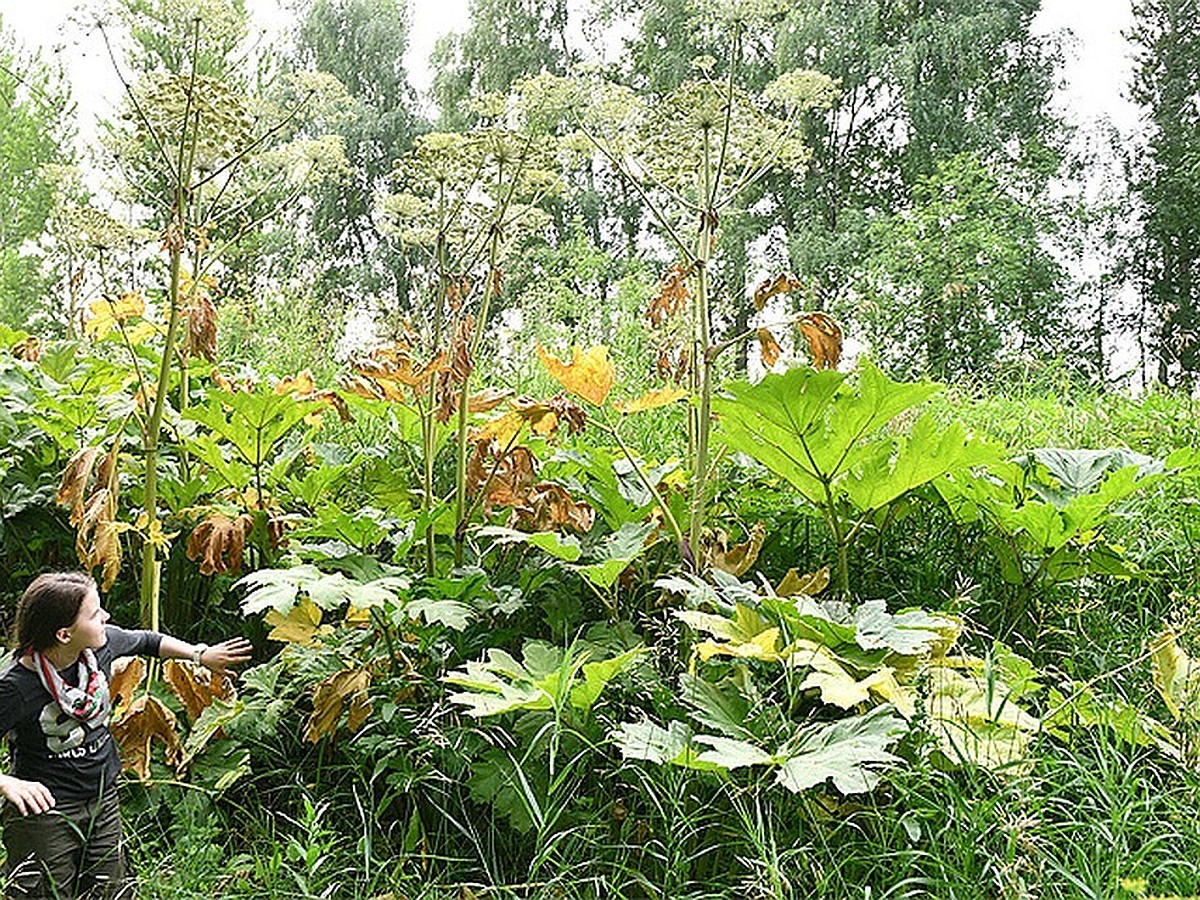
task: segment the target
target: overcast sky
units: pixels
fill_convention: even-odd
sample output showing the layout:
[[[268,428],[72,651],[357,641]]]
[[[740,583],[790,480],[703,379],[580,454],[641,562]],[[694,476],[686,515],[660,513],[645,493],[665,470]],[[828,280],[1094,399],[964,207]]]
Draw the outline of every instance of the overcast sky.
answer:
[[[1034,29],[1040,33],[1069,31],[1066,46],[1068,61],[1063,73],[1066,84],[1056,101],[1075,122],[1085,124],[1107,114],[1123,131],[1135,127],[1137,110],[1124,96],[1131,67],[1128,45],[1121,33],[1131,25],[1130,0],[1045,0]],[[70,15],[77,7],[95,5],[77,0],[0,0],[0,11],[7,29],[14,31],[26,46],[39,47],[46,53],[61,52],[66,60],[81,115],[80,130],[86,136],[91,130],[89,123],[97,116],[109,116],[121,92],[102,43],[97,36],[81,36],[79,27],[70,24]],[[405,62],[415,87],[426,91],[430,80],[428,61],[435,39],[449,31],[462,31],[467,21],[467,0],[409,0],[412,13],[411,45]],[[289,0],[248,0],[248,5],[263,29],[276,29],[287,20]]]

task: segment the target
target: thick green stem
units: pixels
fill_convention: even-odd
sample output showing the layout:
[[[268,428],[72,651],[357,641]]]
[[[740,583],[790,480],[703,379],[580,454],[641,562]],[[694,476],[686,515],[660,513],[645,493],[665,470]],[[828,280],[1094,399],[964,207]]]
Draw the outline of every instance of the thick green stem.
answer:
[[[696,394],[696,403],[691,412],[692,419],[690,433],[694,438],[692,481],[688,543],[695,567],[699,569],[700,542],[706,509],[709,442],[711,426],[712,373],[714,362],[711,352],[711,330],[708,263],[710,259],[715,228],[715,212],[707,204],[702,211],[696,253],[696,270],[697,286],[693,320],[692,363],[696,375],[693,382]],[[712,152],[710,135],[707,129],[704,133],[704,151],[701,173],[701,196],[707,200],[712,195]]]
[[[468,448],[468,413],[472,372],[467,372],[459,391],[456,443],[456,508],[454,550],[455,566],[462,566],[464,559],[465,535],[468,508],[466,479]],[[488,277],[485,282],[483,299],[469,350],[469,356],[473,368],[480,348],[494,292],[495,276],[499,260],[500,240],[500,229],[498,223],[493,226],[490,237]]]
[[[170,252],[170,285],[169,289],[170,307],[166,339],[156,387],[154,402],[144,437],[144,492],[143,507],[147,518],[146,533],[151,534],[157,519],[157,482],[158,444],[166,402],[167,389],[172,363],[172,350],[180,320],[178,300],[182,249],[172,245]],[[160,605],[159,600],[159,566],[154,541],[146,540],[142,549],[142,576],[140,596],[141,619],[144,626],[153,630],[159,630]],[[178,195],[179,203],[176,210],[182,210],[182,197]]]

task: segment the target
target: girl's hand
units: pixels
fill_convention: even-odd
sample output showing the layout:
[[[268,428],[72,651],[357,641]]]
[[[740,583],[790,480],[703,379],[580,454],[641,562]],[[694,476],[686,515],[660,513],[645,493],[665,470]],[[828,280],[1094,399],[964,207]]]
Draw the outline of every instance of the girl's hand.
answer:
[[[208,647],[200,656],[200,660],[203,665],[215,673],[223,675],[229,674],[231,666],[235,666],[247,662],[251,659],[253,648],[249,641],[241,637],[236,637]]]
[[[55,799],[47,787],[39,782],[22,780],[8,775],[0,775],[0,795],[16,806],[22,815],[39,814],[47,812],[55,806]]]

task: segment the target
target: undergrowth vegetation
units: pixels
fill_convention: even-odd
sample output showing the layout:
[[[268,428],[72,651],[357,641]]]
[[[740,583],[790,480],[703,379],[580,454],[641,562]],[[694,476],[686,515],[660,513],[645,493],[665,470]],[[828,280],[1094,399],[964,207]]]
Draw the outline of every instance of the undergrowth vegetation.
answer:
[[[401,250],[414,301],[373,344],[331,359],[329,322],[301,321],[286,294],[268,311],[221,301],[222,283],[259,275],[246,224],[306,213],[305,185],[346,175],[345,142],[322,132],[338,108],[336,86],[309,73],[269,103],[196,71],[204,32],[194,22],[192,73],[149,78],[131,90],[119,143],[152,228],[92,215],[90,287],[66,337],[0,328],[0,591],[7,608],[37,571],[80,566],[95,573],[117,618],[198,640],[237,630],[255,640],[256,662],[235,683],[182,664],[114,669],[114,726],[128,771],[122,802],[144,897],[535,898],[1098,898],[1194,894],[1200,857],[1200,680],[1193,657],[1200,617],[1195,571],[1200,472],[1193,399],[1164,391],[1133,399],[1076,387],[1067,371],[1015,372],[1007,392],[896,376],[868,356],[845,363],[842,326],[786,271],[749,284],[719,271],[723,232],[746,209],[771,207],[758,188],[796,178],[811,160],[802,125],[836,101],[837,85],[820,72],[787,70],[753,91],[738,86],[739,30],[723,78],[703,74],[654,101],[595,72],[569,78],[544,72],[480,99],[472,127],[414,138],[377,210],[379,246]],[[671,259],[617,265],[572,224],[563,260],[538,241],[570,185],[602,177],[643,204],[628,244],[644,229]],[[569,306],[587,284],[613,281],[617,302]],[[499,319],[515,310],[544,318],[518,335]],[[925,342],[950,351],[926,321]],[[747,345],[762,373],[748,377]]]

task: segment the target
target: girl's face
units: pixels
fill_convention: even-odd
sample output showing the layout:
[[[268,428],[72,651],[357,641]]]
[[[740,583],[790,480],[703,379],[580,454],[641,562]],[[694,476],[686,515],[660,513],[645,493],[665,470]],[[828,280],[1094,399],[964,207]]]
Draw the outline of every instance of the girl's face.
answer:
[[[60,630],[59,635],[68,634],[67,647],[81,653],[85,648],[98,649],[106,643],[105,625],[111,617],[101,606],[97,591],[93,588],[85,595],[76,618],[69,628]]]

